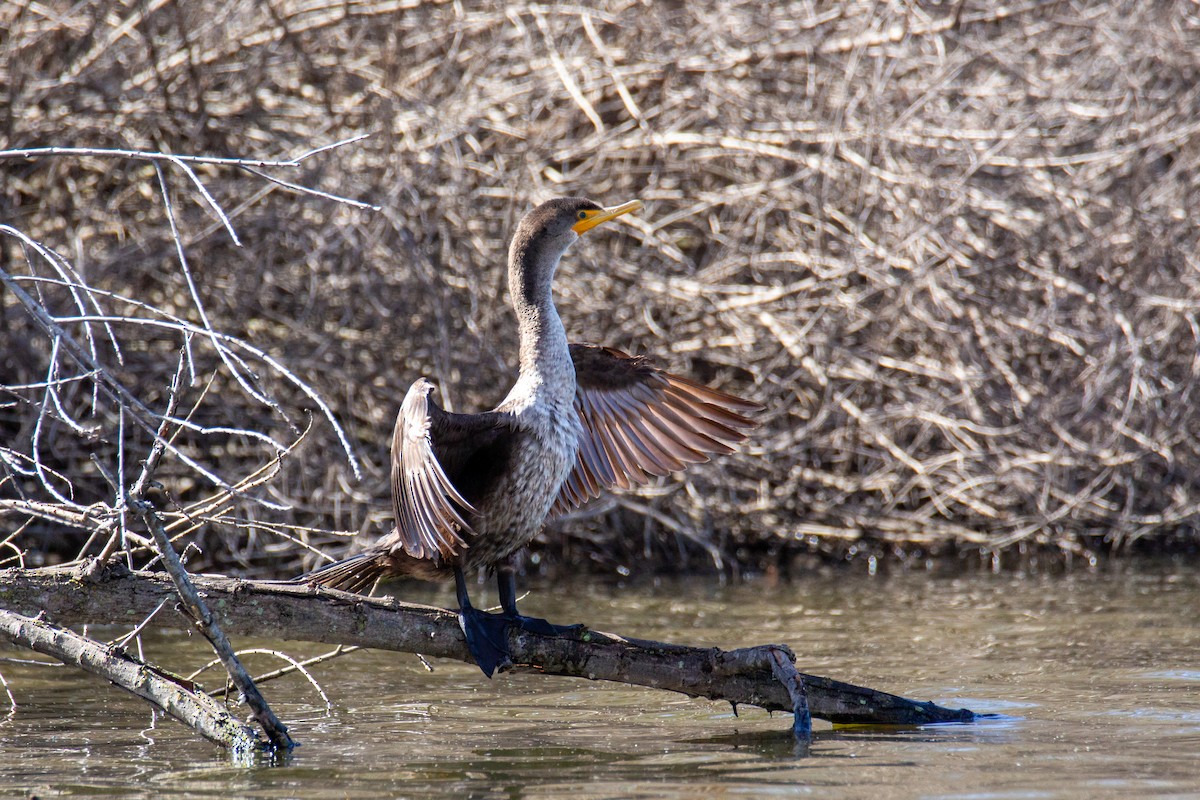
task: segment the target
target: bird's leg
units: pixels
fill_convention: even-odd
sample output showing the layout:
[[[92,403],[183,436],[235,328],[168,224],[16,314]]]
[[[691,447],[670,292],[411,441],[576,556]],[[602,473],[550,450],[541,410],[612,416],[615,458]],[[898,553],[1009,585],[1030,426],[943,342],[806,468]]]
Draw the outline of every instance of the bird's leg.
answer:
[[[507,633],[512,621],[505,616],[492,614],[474,608],[470,601],[465,577],[460,567],[455,567],[456,592],[460,610],[459,617],[460,625],[465,635],[470,653],[486,676],[490,678],[498,668],[503,669],[512,665]]]
[[[552,636],[574,633],[584,629],[582,625],[563,626],[551,624],[546,619],[524,616],[518,612],[516,604],[516,587],[514,566],[509,562],[497,567],[497,579],[500,602],[505,616],[522,630],[539,635]]]

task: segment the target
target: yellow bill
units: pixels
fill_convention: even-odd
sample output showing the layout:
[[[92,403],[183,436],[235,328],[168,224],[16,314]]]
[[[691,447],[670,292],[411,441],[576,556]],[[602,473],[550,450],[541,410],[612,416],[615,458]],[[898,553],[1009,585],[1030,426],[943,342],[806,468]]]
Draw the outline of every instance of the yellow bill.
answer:
[[[578,234],[582,234],[600,224],[627,213],[641,209],[643,205],[640,200],[633,200],[617,206],[598,210],[586,210],[579,213],[584,216],[571,228]]]

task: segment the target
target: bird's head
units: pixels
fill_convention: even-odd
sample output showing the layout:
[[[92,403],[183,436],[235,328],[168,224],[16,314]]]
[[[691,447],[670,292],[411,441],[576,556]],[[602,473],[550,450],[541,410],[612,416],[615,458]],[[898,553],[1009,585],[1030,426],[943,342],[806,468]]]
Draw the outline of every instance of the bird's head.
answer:
[[[641,208],[642,202],[635,200],[610,208],[605,208],[586,198],[558,198],[541,204],[525,215],[519,224],[510,248],[509,261],[509,273],[510,287],[528,300],[532,300],[542,293],[548,291],[556,267],[564,252],[585,232],[607,221]]]

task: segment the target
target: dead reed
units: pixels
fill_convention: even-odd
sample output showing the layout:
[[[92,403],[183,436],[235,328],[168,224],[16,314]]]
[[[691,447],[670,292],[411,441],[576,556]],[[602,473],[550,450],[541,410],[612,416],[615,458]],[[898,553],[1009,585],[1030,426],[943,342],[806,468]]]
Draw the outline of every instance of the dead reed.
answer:
[[[313,546],[339,553],[325,531],[377,531],[388,522],[385,447],[399,397],[418,375],[435,378],[449,408],[477,409],[501,398],[512,375],[515,332],[503,295],[506,239],[522,211],[550,195],[585,194],[608,204],[639,196],[648,208],[629,224],[587,239],[566,258],[557,286],[561,313],[573,337],[656,354],[665,366],[746,394],[770,406],[751,448],[641,493],[604,502],[550,531],[545,554],[622,570],[705,561],[754,566],[800,550],[909,557],[1021,547],[1088,555],[1142,540],[1194,542],[1200,505],[1200,260],[1200,48],[1200,12],[1187,2],[903,3],[611,2],[600,7],[310,0],[4,4],[0,13],[0,385],[0,566],[140,541],[122,500],[158,430],[176,370],[185,375],[170,444],[156,475],[173,528],[204,551],[192,563],[274,576],[297,571]],[[185,162],[165,153],[283,162],[355,136],[369,137],[289,164]],[[82,148],[70,154],[14,153],[43,147]],[[338,196],[299,193],[276,180]]]

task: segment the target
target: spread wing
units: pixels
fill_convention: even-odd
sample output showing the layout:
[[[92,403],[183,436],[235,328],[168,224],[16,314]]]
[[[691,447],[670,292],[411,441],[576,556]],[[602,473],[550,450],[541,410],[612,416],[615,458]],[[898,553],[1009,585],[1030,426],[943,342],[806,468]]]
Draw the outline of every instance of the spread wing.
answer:
[[[392,496],[396,533],[405,552],[415,558],[450,559],[467,546],[464,537],[472,532],[463,515],[473,513],[474,509],[448,476],[443,464],[462,462],[461,454],[454,452],[471,439],[472,428],[487,427],[490,423],[480,415],[447,413],[428,398],[435,385],[422,377],[411,386],[404,399],[397,417],[392,444]]]
[[[745,416],[764,407],[652,367],[643,357],[630,356],[618,350],[594,345],[570,344],[570,352],[575,365],[577,388],[575,403],[582,429],[576,463],[555,501],[552,512],[560,515],[613,487],[626,489],[710,459],[713,455],[730,453],[757,424]]]

